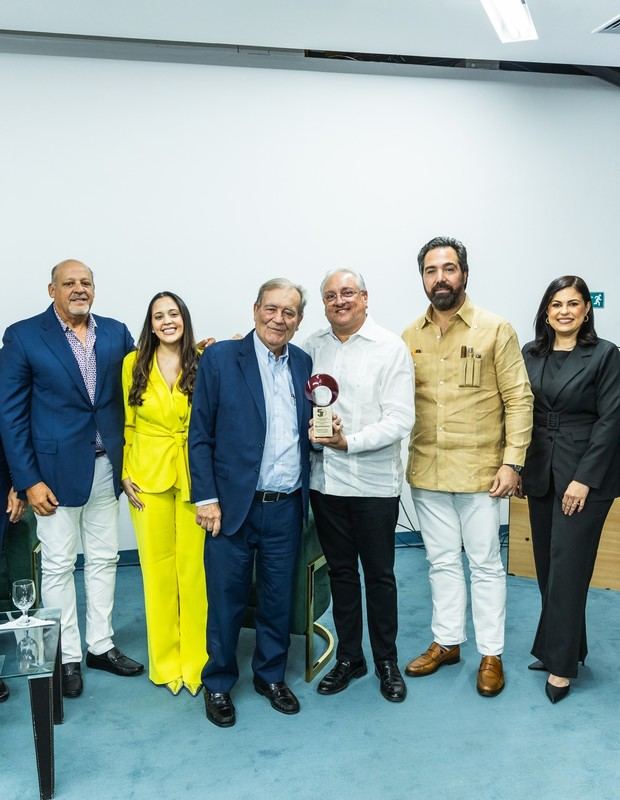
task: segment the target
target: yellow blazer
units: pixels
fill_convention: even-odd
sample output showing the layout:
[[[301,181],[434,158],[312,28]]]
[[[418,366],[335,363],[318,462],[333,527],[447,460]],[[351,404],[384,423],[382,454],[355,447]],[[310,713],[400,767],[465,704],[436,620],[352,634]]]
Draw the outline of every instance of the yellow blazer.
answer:
[[[122,378],[125,412],[125,422],[124,435],[125,439],[122,478],[131,478],[144,492],[159,493],[175,487],[180,491],[182,500],[190,501],[190,484],[187,439],[191,408],[187,396],[179,390],[178,381],[171,391],[160,371],[156,357],[152,361],[149,379],[142,400],[142,406],[128,406],[128,396],[132,381],[132,373],[137,354],[134,350],[126,356],[123,362]]]

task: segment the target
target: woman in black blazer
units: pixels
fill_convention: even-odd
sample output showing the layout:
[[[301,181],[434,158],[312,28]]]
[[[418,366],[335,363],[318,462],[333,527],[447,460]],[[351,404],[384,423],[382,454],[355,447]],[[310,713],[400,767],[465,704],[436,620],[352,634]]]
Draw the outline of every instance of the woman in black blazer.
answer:
[[[1,440],[0,441],[0,552],[2,551],[3,541],[5,530],[9,522],[17,522],[21,517],[24,509],[24,505],[23,501],[19,500],[15,492],[11,487],[11,480],[8,466]],[[4,702],[9,696],[9,691],[7,686],[0,678],[0,702]]]
[[[585,617],[586,598],[604,522],[620,487],[620,353],[615,345],[596,336],[590,294],[584,280],[575,276],[565,276],[552,281],[542,298],[535,321],[536,339],[522,349],[534,396],[534,428],[522,476],[522,495],[527,495],[537,576],[542,599],[542,611],[532,650],[537,660],[529,668],[549,671],[546,693],[553,704],[567,695],[579,661],[584,662],[587,652]]]

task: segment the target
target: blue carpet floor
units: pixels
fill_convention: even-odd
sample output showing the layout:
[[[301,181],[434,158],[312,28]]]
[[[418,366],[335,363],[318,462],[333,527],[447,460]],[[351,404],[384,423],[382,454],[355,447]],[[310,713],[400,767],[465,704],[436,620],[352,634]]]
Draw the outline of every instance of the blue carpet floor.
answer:
[[[65,800],[123,799],[287,800],[291,798],[411,800],[434,797],[443,800],[583,800],[615,800],[620,797],[620,727],[618,720],[620,693],[620,593],[592,589],[589,604],[590,656],[567,700],[553,707],[544,696],[544,674],[526,670],[539,607],[538,590],[533,580],[509,577],[505,691],[496,698],[479,698],[474,687],[479,658],[472,639],[462,648],[462,661],[426,678],[408,679],[409,696],[403,705],[386,703],[372,674],[354,682],[345,693],[323,698],[303,679],[304,639],[294,636],[287,678],[303,705],[300,715],[289,717],[277,713],[253,690],[249,664],[254,632],[244,630],[240,647],[241,679],[234,692],[238,721],[234,729],[218,729],[206,721],[202,694],[194,699],[184,692],[176,698],[144,677],[122,678],[84,668],[85,690],[82,698],[65,701],[65,723],[55,729],[56,767],[56,797]],[[27,800],[38,796],[27,688],[24,679],[10,679],[11,699],[0,707],[0,800]],[[400,619],[399,647],[401,665],[430,644],[430,598],[423,550],[406,547],[397,551]],[[116,643],[130,655],[147,662],[139,568],[120,567],[115,614]],[[331,627],[329,612],[322,620]]]

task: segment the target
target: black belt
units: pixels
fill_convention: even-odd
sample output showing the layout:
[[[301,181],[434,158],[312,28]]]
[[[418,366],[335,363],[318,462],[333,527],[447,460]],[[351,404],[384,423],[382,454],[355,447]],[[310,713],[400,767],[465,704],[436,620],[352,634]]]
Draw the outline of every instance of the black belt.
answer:
[[[298,489],[290,493],[267,491],[259,491],[255,492],[254,499],[255,502],[270,503],[278,502],[285,499],[294,497],[300,493],[302,489]]]
[[[107,454],[105,450],[99,450],[95,452],[95,458],[98,458]]]
[[[546,413],[534,413],[534,424],[552,430],[556,430],[561,427],[581,425],[585,426],[590,425],[597,421],[598,417],[594,415],[576,414],[566,413],[568,414],[560,414],[556,412],[550,412]]]

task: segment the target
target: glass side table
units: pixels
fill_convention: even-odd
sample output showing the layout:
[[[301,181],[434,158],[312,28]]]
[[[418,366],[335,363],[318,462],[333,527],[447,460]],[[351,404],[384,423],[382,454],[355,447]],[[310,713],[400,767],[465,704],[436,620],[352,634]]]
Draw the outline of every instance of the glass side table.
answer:
[[[64,717],[61,678],[60,609],[41,608],[31,612],[29,616],[50,621],[50,626],[24,626],[8,629],[0,627],[0,679],[21,677],[28,679],[38,780],[41,800],[50,800],[54,793],[54,724],[61,724]],[[21,616],[19,611],[0,612],[0,624]]]

